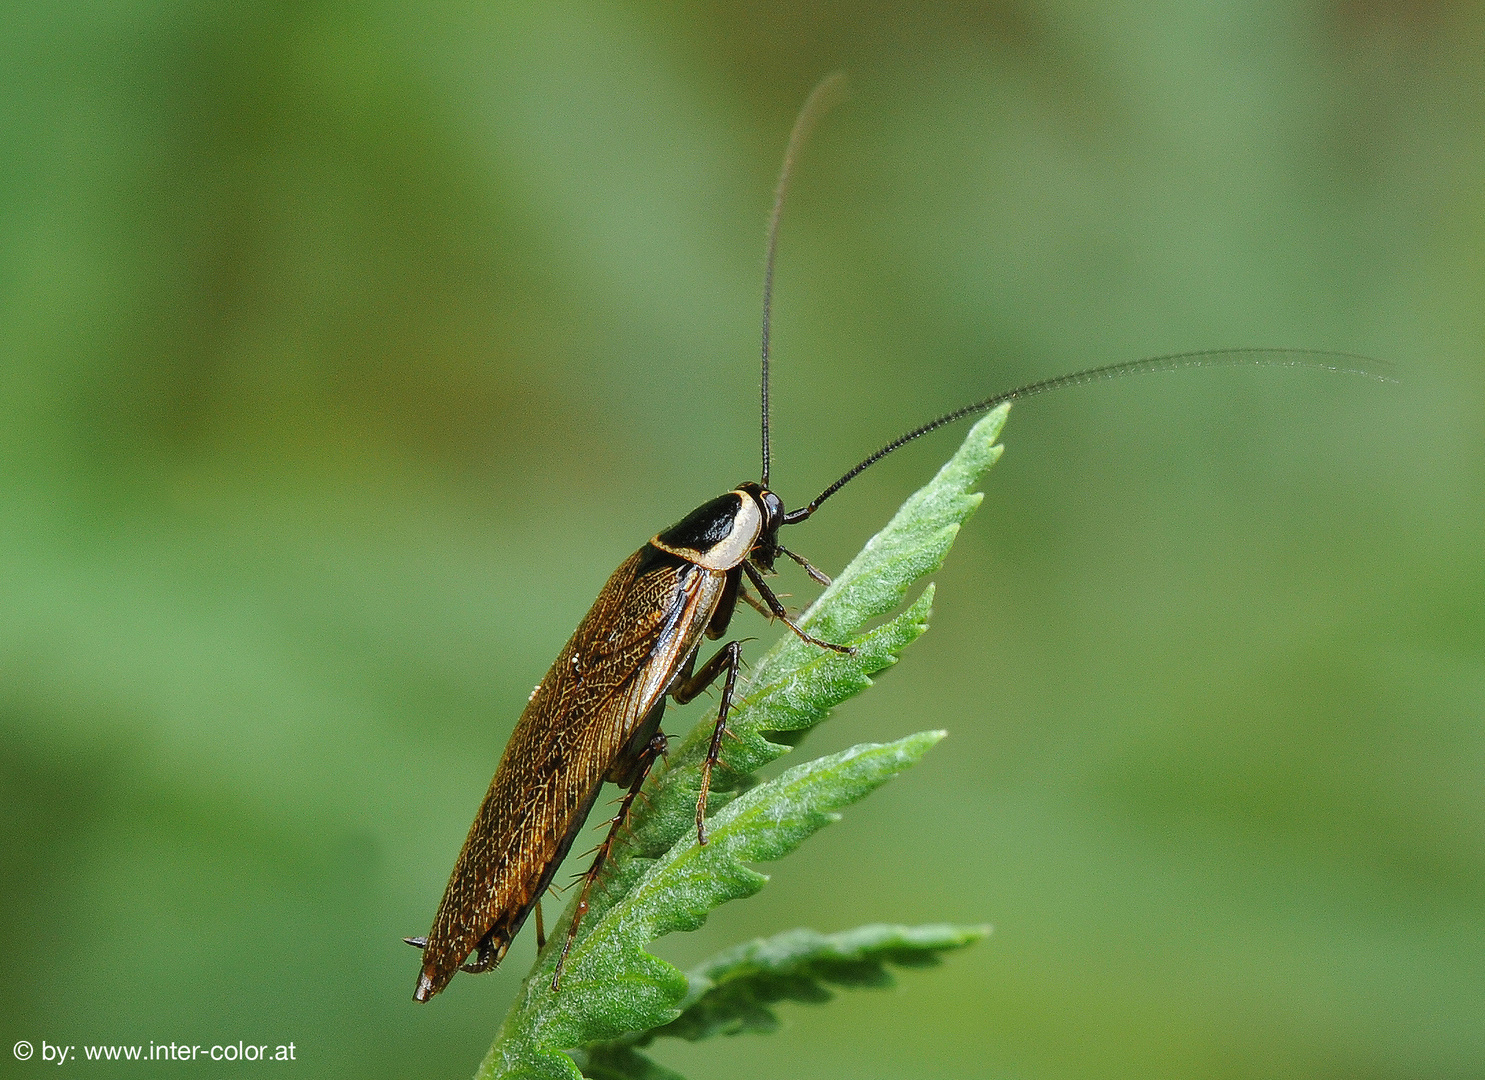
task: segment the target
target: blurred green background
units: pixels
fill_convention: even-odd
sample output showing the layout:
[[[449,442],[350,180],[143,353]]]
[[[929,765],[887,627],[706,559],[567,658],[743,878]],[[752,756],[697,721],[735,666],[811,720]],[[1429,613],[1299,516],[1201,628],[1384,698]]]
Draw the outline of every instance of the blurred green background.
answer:
[[[1314,345],[1394,359],[1402,385],[1279,369],[1184,372],[1073,390],[1014,409],[985,502],[940,575],[935,628],[874,691],[842,708],[805,753],[945,726],[952,736],[928,761],[772,870],[773,886],[656,949],[684,965],[738,940],[800,924],[831,932],[866,920],[992,922],[995,936],[939,969],[817,1009],[792,1007],[780,1036],[658,1048],[661,1061],[699,1077],[1477,1077],[1485,1075],[1485,195],[1485,16],[1476,4],[1389,0],[1304,3],[610,4],[26,3],[0,14],[0,821],[4,1072],[25,1075],[10,1042],[296,1042],[299,1076],[456,1077],[471,1073],[530,960],[529,934],[501,970],[414,1007],[415,954],[398,939],[426,929],[465,831],[524,700],[612,568],[654,531],[756,470],[756,341],[763,224],[793,113],[823,72],[845,69],[854,89],[807,149],[784,224],[777,289],[775,487],[797,504],[887,437],[946,408],[1030,378],[1148,354],[1221,345]],[[836,570],[958,443],[946,433],[888,459],[789,541],[824,569]],[[780,587],[807,598],[810,582],[786,569]],[[742,633],[776,634],[743,610]]]

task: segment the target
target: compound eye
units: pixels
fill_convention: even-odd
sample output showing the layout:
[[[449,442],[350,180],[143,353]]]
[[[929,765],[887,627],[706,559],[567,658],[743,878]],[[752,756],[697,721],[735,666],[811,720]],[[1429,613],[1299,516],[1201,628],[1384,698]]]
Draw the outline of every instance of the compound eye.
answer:
[[[782,519],[785,511],[783,501],[771,491],[765,490],[761,495],[766,517],[764,532],[774,533],[782,523]]]

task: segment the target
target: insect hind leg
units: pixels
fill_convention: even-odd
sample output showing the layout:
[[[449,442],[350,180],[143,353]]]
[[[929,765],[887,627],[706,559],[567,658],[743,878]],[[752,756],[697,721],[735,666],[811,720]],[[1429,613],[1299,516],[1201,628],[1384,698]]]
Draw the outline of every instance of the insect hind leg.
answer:
[[[509,947],[509,940],[496,941],[493,931],[478,943],[476,951],[476,959],[471,963],[462,964],[459,970],[472,974],[480,974],[492,969],[501,961]]]
[[[656,758],[667,752],[666,736],[657,732],[641,755],[638,769],[603,842],[599,847],[594,861],[586,875],[551,983],[554,992],[560,989],[560,981],[568,955],[573,945],[581,922],[589,909],[588,897],[627,818],[630,807]]]

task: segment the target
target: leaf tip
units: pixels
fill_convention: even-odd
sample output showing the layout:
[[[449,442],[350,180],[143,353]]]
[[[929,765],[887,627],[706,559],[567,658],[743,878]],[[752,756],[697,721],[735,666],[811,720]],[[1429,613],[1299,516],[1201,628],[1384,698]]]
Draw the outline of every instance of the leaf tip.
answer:
[[[1011,402],[1004,402],[989,412],[972,427],[967,437],[967,441],[972,439],[978,442],[993,442],[1000,434],[1006,421],[1011,406]],[[1000,448],[995,448],[998,454]]]
[[[949,733],[945,730],[940,729],[919,732],[905,737],[890,745],[894,747],[898,752],[915,763]]]

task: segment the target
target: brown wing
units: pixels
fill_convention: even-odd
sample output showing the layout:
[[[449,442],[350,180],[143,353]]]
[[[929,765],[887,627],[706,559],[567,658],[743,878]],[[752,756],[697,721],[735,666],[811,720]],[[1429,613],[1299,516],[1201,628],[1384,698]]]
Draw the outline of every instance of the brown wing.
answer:
[[[530,699],[508,743],[456,863],[427,941],[418,996],[422,1000],[440,990],[487,935],[497,963],[583,824],[606,775],[650,710],[661,700],[675,674],[698,641],[722,595],[726,575],[666,555],[647,545],[617,569]]]

